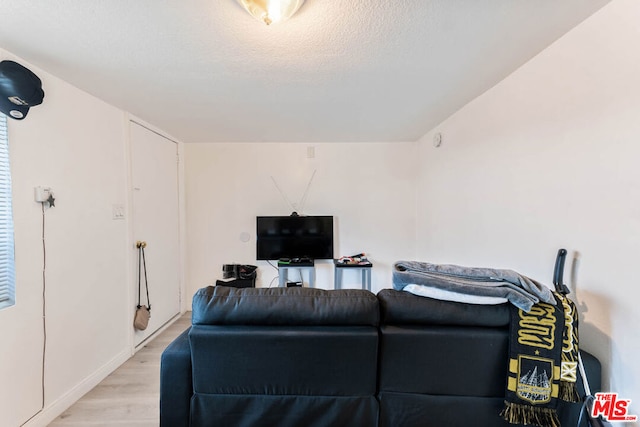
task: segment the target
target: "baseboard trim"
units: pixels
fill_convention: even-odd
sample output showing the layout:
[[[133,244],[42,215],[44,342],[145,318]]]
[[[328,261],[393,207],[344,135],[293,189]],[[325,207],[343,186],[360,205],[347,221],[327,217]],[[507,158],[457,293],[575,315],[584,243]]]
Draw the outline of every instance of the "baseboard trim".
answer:
[[[130,358],[132,355],[129,348],[123,350],[111,360],[86,378],[66,393],[46,406],[23,425],[22,427],[46,427],[71,406]]]
[[[46,427],[87,393],[118,368],[125,362],[131,358],[133,354],[157,337],[160,333],[165,331],[168,327],[177,321],[184,313],[179,313],[168,321],[135,348],[128,348],[124,349],[107,363],[86,378],[66,393],[48,405],[23,424],[21,427]]]

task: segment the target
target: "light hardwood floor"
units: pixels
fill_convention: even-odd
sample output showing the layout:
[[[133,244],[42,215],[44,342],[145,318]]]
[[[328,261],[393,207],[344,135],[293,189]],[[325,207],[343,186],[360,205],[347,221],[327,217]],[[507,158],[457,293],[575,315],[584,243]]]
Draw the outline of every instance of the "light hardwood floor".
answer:
[[[159,427],[159,405],[160,361],[161,353],[171,341],[190,326],[191,320],[190,311],[172,324],[164,331],[141,349],[131,358],[57,418],[49,427],[76,427],[81,426],[94,427],[98,426],[105,427]]]

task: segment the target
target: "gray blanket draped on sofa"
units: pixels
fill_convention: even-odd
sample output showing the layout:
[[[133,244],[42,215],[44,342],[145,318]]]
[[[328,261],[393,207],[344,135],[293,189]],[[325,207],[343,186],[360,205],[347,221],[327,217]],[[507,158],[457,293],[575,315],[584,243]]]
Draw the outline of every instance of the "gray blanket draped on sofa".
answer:
[[[436,264],[414,261],[399,261],[394,264],[393,277],[393,287],[397,290],[402,290],[409,285],[425,286],[448,292],[452,294],[469,295],[481,297],[497,297],[504,298],[519,308],[529,311],[533,305],[541,301],[555,306],[556,302],[550,289],[536,281],[510,270],[467,267],[444,264]]]

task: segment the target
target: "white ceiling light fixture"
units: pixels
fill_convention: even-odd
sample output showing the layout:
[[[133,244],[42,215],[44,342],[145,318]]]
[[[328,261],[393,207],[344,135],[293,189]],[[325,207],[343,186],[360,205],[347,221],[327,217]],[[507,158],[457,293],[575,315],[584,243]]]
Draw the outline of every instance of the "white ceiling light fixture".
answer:
[[[250,14],[260,21],[267,25],[284,21],[291,17],[300,7],[304,2],[304,0],[237,0]]]

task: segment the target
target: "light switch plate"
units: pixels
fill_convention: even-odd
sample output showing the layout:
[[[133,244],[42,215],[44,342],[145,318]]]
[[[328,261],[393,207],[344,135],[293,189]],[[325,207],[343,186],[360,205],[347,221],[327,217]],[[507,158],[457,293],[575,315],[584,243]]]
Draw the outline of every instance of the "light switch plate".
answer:
[[[112,219],[115,220],[120,220],[125,219],[125,208],[124,204],[113,204],[112,207]]]

